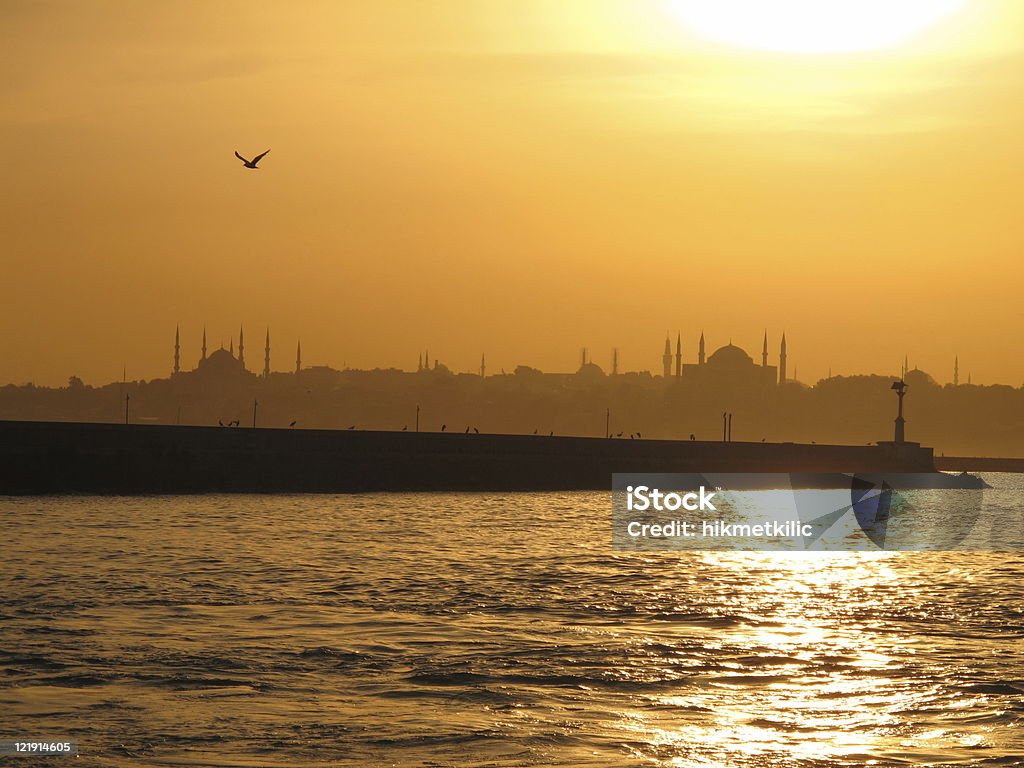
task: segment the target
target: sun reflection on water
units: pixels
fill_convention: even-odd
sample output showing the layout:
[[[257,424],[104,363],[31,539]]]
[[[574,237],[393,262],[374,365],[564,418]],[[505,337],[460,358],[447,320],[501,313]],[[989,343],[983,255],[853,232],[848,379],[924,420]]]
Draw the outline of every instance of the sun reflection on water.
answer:
[[[755,580],[742,593],[722,601],[741,615],[743,620],[716,627],[704,646],[725,658],[715,674],[703,676],[701,693],[666,693],[649,697],[653,711],[624,713],[620,726],[630,739],[648,745],[636,754],[664,766],[776,765],[780,759],[810,764],[875,764],[978,747],[984,741],[978,734],[964,735],[941,727],[911,734],[906,713],[927,710],[942,695],[938,686],[921,686],[905,668],[914,661],[914,639],[892,634],[874,618],[879,601],[896,588],[906,592],[892,552],[862,553],[703,553],[696,558],[698,566]],[[649,642],[662,642],[665,638],[650,634]],[[693,568],[693,560],[685,560],[681,567]],[[687,688],[696,681],[684,678]]]

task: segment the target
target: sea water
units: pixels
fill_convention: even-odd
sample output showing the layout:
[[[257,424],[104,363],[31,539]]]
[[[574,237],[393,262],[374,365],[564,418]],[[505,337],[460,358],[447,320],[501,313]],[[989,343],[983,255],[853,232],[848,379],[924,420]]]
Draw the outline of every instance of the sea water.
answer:
[[[825,552],[805,553],[613,552],[610,543],[610,493],[417,494],[0,499],[0,739],[62,738],[77,741],[79,757],[6,758],[12,765],[403,766],[794,766],[1019,765],[1024,763],[1024,555],[1012,552]],[[1011,499],[1024,485],[1017,475],[985,475]]]

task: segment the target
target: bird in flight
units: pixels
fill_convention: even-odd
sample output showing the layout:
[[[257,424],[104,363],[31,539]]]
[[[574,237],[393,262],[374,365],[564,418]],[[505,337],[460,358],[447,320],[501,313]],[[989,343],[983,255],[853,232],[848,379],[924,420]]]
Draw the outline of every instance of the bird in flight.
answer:
[[[258,169],[257,165],[260,160],[269,153],[269,149],[264,152],[254,157],[251,161],[242,156],[236,150],[234,153],[237,158],[243,162],[244,166],[249,169]]]

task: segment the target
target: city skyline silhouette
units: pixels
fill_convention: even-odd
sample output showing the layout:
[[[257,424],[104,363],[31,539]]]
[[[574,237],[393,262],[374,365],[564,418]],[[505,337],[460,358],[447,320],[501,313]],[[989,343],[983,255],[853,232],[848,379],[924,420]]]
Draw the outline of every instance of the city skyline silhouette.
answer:
[[[800,381],[791,339],[784,333],[773,352],[763,331],[758,359],[731,341],[715,348],[703,331],[686,355],[681,332],[665,338],[660,357],[661,370],[631,370],[618,349],[609,352],[611,371],[596,364],[589,348],[581,348],[575,369],[550,372],[522,363],[508,370],[491,365],[483,352],[476,370],[458,371],[439,353],[424,349],[404,368],[335,367],[303,358],[301,339],[273,346],[270,328],[261,333],[258,354],[246,354],[245,328],[214,346],[207,328],[190,344],[177,325],[171,342],[160,345],[168,352],[164,375],[144,381],[127,376],[95,386],[72,374],[62,387],[0,385],[0,419],[210,426],[256,425],[257,405],[260,427],[387,431],[444,431],[652,439],[867,444],[893,439],[894,382],[906,382],[909,391],[907,440],[933,445],[938,453],[1015,456],[1024,438],[1024,387],[975,385],[968,372],[961,380],[958,359],[953,360],[952,381],[941,382],[904,358],[894,373],[850,372],[809,383]]]

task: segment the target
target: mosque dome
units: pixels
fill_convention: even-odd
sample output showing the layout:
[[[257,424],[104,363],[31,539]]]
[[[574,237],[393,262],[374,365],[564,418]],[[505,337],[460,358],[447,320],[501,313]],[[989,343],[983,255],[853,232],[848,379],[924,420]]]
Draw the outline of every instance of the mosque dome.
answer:
[[[226,349],[221,348],[214,351],[199,362],[198,369],[205,372],[216,373],[223,373],[244,371],[244,368],[240,361]]]
[[[722,368],[728,368],[732,369],[749,367],[754,365],[752,358],[742,349],[730,343],[716,350],[707,360],[707,364]]]
[[[926,372],[916,368],[907,372],[905,376],[905,380],[909,386],[927,387],[928,386],[938,386],[936,380]]]
[[[605,376],[605,372],[598,365],[591,362],[587,362],[580,367],[577,372],[577,375],[597,379]]]

